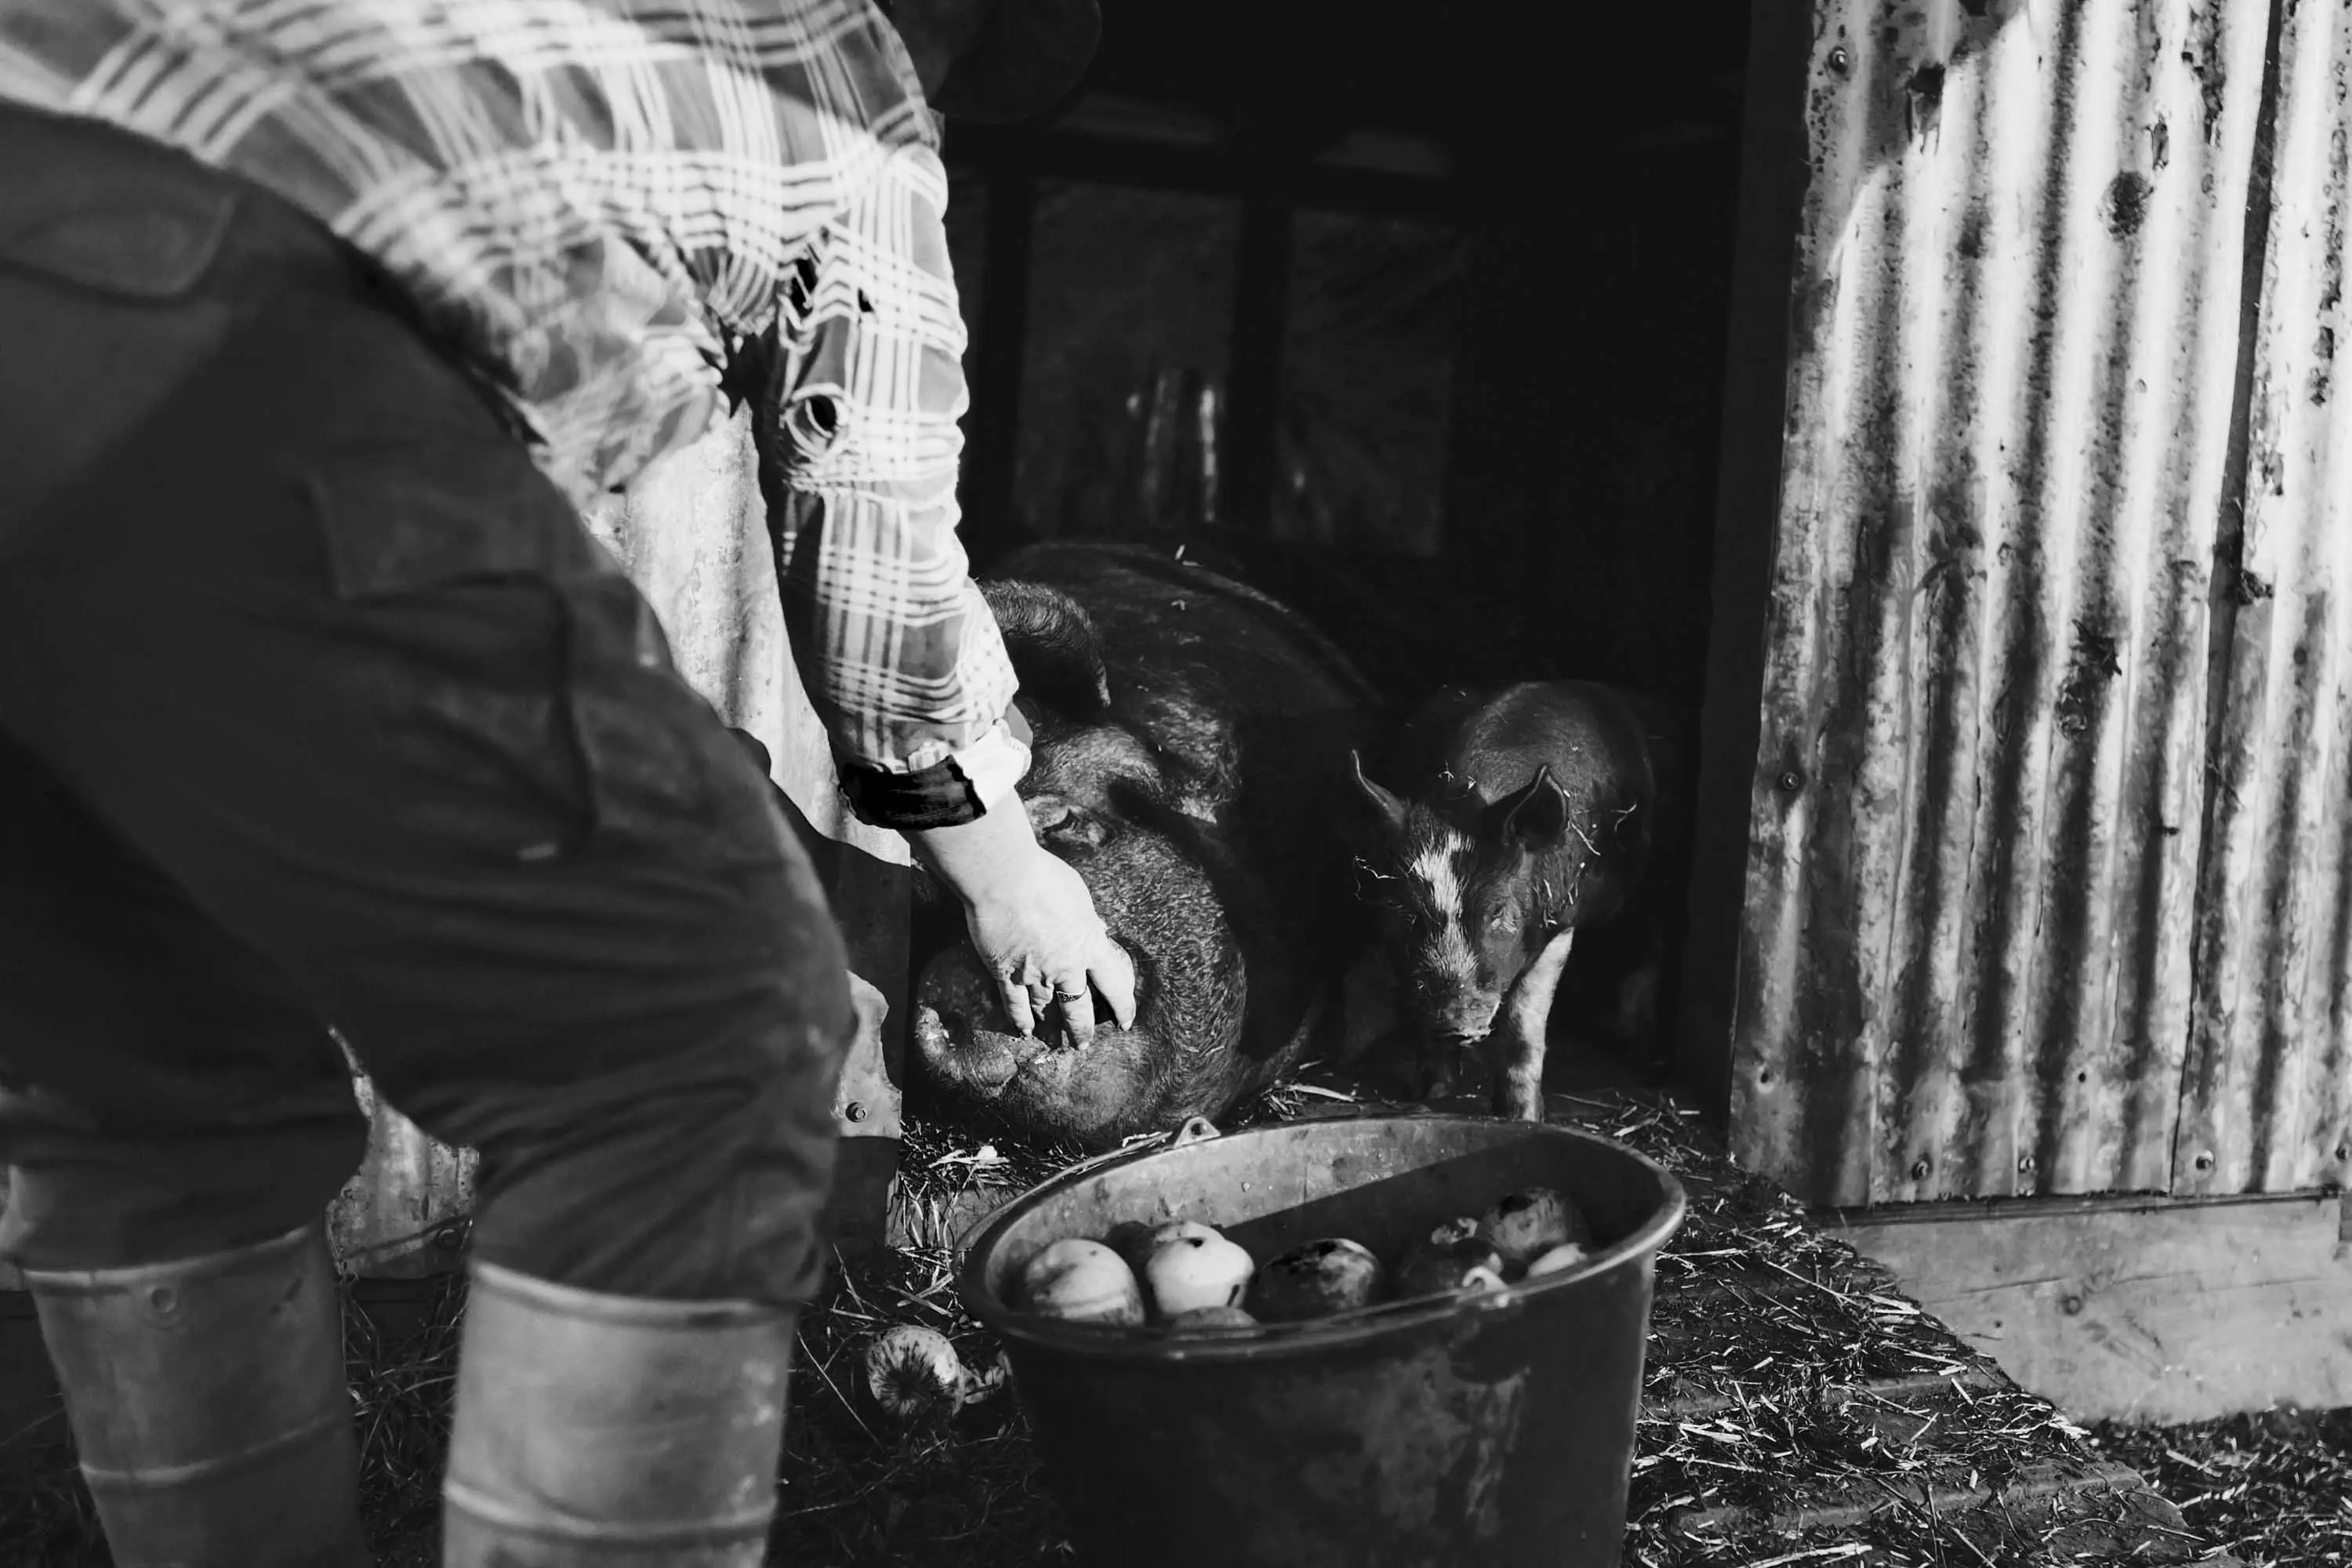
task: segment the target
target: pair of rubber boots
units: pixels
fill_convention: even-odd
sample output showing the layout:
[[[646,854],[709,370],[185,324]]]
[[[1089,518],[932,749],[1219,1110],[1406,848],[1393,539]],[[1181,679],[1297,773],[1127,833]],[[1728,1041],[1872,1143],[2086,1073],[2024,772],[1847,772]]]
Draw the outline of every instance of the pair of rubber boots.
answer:
[[[764,1555],[785,1406],[793,1314],[741,1302],[681,1303],[597,1295],[476,1263],[464,1322],[443,1516],[446,1567],[752,1568]],[[162,1266],[26,1276],[62,1387],[70,1424],[117,1568],[364,1568],[373,1561],[359,1526],[353,1413],[345,1381],[340,1303],[324,1230],[316,1225],[262,1244]]]

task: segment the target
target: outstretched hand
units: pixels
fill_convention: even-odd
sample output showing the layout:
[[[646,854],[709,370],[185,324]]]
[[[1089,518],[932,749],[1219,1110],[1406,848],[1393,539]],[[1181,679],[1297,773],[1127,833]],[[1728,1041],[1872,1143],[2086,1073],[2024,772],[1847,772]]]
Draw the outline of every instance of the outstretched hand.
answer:
[[[1004,1010],[1024,1034],[1034,1034],[1051,1008],[1056,1008],[1070,1044],[1082,1047],[1092,1040],[1097,1019],[1092,993],[1099,991],[1118,1026],[1129,1028],[1133,1021],[1135,978],[1131,959],[1109,936],[1077,871],[1040,847],[1034,847],[1007,885],[988,889],[981,901],[967,906],[967,924],[975,950],[996,982]]]
[[[1098,993],[1119,1028],[1133,1026],[1136,981],[1132,960],[1111,938],[1079,873],[1038,844],[1019,802],[1009,800],[972,823],[909,834],[918,852],[964,903],[969,934],[983,966],[995,981],[1004,1011],[1021,1033],[1038,1034],[1040,1022],[1057,1010],[1063,1031],[1071,1046],[1090,1044],[1097,1020],[1094,994]]]

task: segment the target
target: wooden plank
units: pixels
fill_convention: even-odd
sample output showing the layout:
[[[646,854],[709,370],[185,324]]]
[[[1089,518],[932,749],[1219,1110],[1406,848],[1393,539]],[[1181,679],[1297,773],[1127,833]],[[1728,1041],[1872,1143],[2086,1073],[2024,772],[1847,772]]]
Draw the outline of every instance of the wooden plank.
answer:
[[[1782,454],[1790,338],[1788,303],[1806,177],[1803,111],[1810,18],[1796,7],[1757,0],[1751,5],[1743,153],[1722,405],[1706,683],[1700,721],[1693,837],[1675,1049],[1679,1086],[1717,1128],[1727,1127],[1732,1092],[1732,1047],[1741,971],[1741,922],[1749,854],[1749,806],[1760,739],[1761,660]]]
[[[1881,1210],[1824,1216],[1825,1230],[1892,1269],[1906,1291],[2018,1382],[2081,1422],[2107,1418],[2163,1424],[2206,1419],[2286,1402],[2316,1408],[2352,1405],[2352,1247],[2344,1240],[2345,1204],[2336,1196],[2307,1196],[2179,1205],[2152,1199],[2055,1205],[1938,1205],[1922,1216]]]
[[[1782,1540],[1809,1539],[1816,1532],[1848,1531],[1891,1511],[1913,1515],[1924,1541],[1948,1531],[2011,1550],[2058,1544],[2042,1533],[2054,1524],[2065,1530],[2063,1549],[2081,1556],[2158,1563],[2205,1562],[2176,1507],[2147,1489],[2137,1473],[2117,1464],[2096,1461],[2034,1464],[1994,1484],[1964,1465],[1899,1476],[1846,1479],[1826,1486],[1797,1482],[1784,1488],[1770,1512],[1744,1504],[1685,1510],[1675,1516],[1676,1531],[1696,1542],[1728,1542],[1763,1530]]]

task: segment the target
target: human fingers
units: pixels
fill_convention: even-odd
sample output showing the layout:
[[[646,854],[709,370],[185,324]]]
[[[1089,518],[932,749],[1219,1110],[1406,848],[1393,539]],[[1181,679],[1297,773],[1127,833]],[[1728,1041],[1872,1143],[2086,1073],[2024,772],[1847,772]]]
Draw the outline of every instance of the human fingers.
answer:
[[[1084,1047],[1092,1043],[1095,1028],[1093,1004],[1086,975],[1079,973],[1057,982],[1055,988],[1055,1000],[1060,1011],[1062,1022],[1073,1047]]]
[[[1133,962],[1124,948],[1106,934],[1094,962],[1089,965],[1092,983],[1108,1005],[1113,1019],[1123,1031],[1134,1026],[1136,976]]]
[[[1000,973],[995,978],[1002,1006],[1020,1034],[1028,1035],[1034,1032],[1035,1023],[1029,987],[1016,977]]]

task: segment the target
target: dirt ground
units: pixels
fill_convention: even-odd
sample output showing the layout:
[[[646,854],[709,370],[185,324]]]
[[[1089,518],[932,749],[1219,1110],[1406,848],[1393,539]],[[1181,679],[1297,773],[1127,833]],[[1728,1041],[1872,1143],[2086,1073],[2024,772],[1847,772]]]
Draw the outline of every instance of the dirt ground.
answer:
[[[952,1290],[953,1239],[966,1219],[1058,1169],[1055,1155],[909,1140],[898,1228],[909,1244],[845,1271],[829,1300],[803,1316],[771,1562],[798,1568],[1012,1568],[1073,1560],[1012,1394],[1000,1387],[948,1415],[908,1428],[887,1426],[862,1388],[862,1346],[880,1325],[918,1321],[949,1332],[968,1366],[982,1372],[995,1363],[995,1344],[962,1313]],[[2180,1427],[2095,1427],[2090,1437],[2103,1454],[2140,1472],[2206,1539],[2231,1549],[2246,1568],[2352,1563],[2352,1410],[2273,1413]],[[385,1568],[433,1568],[437,1562],[437,1489],[460,1289],[453,1282],[396,1333],[384,1314],[347,1310],[352,1382],[365,1458],[363,1482],[370,1534]],[[34,1568],[109,1563],[69,1455],[58,1448],[34,1475],[0,1479],[0,1563]],[[1675,1564],[1738,1561],[1675,1551]]]
[[[2093,1441],[2116,1461],[2132,1467],[2179,1507],[2190,1523],[2228,1544],[2247,1567],[2352,1563],[2352,1408],[2324,1411],[2279,1410],[2187,1426],[2135,1427],[2104,1424],[2091,1429]]]
[[[2092,1441],[2107,1457],[2137,1470],[2202,1532],[2233,1551],[2246,1568],[2285,1568],[2352,1564],[2352,1409],[2315,1412],[2277,1411],[2188,1426],[2134,1427],[2104,1423],[2092,1429]],[[380,1568],[437,1568],[437,1531],[430,1522],[379,1547]],[[902,1557],[898,1550],[866,1560],[876,1563],[952,1561],[917,1549]]]
[[[2320,1412],[2275,1412],[2180,1427],[2094,1427],[2093,1440],[2108,1456],[2140,1471],[2200,1529],[2233,1550],[2246,1568],[2290,1568],[2352,1563],[2352,1409]],[[394,1533],[377,1533],[379,1568],[437,1568],[438,1529],[429,1518]],[[110,1561],[95,1544],[59,1542],[55,1548],[25,1550],[22,1536],[0,1524],[0,1559],[15,1563],[101,1568]],[[835,1560],[843,1563],[952,1563],[940,1542],[929,1549],[910,1542],[870,1558]],[[801,1568],[822,1560],[803,1557]]]

